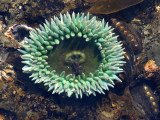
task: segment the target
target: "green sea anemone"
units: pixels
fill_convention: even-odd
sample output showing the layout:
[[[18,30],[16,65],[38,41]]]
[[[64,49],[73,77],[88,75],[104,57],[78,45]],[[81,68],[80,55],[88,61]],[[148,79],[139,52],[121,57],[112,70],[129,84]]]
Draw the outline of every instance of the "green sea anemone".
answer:
[[[21,56],[23,60],[22,63],[24,63],[23,71],[26,73],[31,73],[30,77],[37,83],[41,83],[48,87],[48,91],[52,91],[52,94],[57,93],[59,94],[64,93],[69,97],[73,94],[75,94],[76,98],[81,97],[81,99],[83,94],[85,94],[88,96],[92,94],[96,96],[96,92],[105,94],[104,90],[109,90],[109,86],[114,88],[114,80],[121,81],[116,74],[120,73],[124,70],[120,67],[125,63],[123,60],[124,56],[122,55],[124,54],[121,42],[116,41],[118,36],[114,36],[113,30],[108,24],[104,22],[104,18],[102,21],[96,20],[95,16],[90,17],[89,12],[86,16],[84,13],[76,14],[73,12],[71,16],[69,13],[63,14],[65,15],[60,14],[60,18],[54,16],[54,17],[50,22],[46,20],[44,25],[40,25],[40,28],[34,29],[30,32],[30,37],[25,39],[21,45],[23,48],[18,50],[24,55]]]

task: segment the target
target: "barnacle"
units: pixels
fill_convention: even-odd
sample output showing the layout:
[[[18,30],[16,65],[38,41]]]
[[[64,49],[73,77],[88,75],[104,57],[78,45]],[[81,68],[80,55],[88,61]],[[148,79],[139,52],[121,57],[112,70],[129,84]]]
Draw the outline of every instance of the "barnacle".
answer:
[[[9,82],[10,80],[10,82],[14,80],[16,77],[15,71],[13,70],[13,66],[12,66],[8,64],[4,67],[6,68],[1,69],[0,72],[0,80],[5,80]]]
[[[158,70],[159,69],[157,65],[156,65],[154,60],[149,60],[145,65],[144,67],[145,71],[148,75],[147,74],[148,79],[149,77],[153,77],[154,76],[154,72],[155,74]]]
[[[118,36],[114,35],[113,30],[103,19],[102,21],[96,20],[95,16],[90,17],[89,12],[86,16],[84,13],[76,14],[73,12],[71,16],[69,13],[63,14],[65,15],[60,14],[60,18],[54,16],[54,17],[50,22],[46,20],[43,26],[41,24],[39,28],[35,29],[30,32],[30,38],[26,38],[21,45],[23,48],[18,50],[24,55],[21,56],[25,65],[22,70],[26,73],[31,73],[30,77],[37,83],[41,83],[49,87],[48,91],[52,91],[52,94],[57,93],[59,94],[64,93],[69,97],[74,93],[78,99],[79,95],[82,99],[82,95],[85,94],[88,96],[91,94],[96,95],[96,91],[97,92],[105,94],[104,90],[109,90],[109,87],[114,87],[114,80],[121,81],[116,74],[120,73],[124,70],[121,68],[125,62],[123,59],[124,58],[123,54],[124,54],[121,42],[116,41]]]

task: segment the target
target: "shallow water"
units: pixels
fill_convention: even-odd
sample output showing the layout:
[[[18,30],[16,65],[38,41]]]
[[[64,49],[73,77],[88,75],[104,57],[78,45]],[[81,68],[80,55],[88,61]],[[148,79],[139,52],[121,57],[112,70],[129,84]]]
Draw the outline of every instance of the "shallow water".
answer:
[[[28,31],[29,31],[35,28],[39,28],[39,24],[43,25],[45,19],[49,21],[54,15],[59,17],[61,12],[63,14],[68,11],[71,15],[74,10],[75,13],[88,11],[88,10],[95,5],[87,0],[51,0],[47,1],[39,0],[20,0],[22,1],[14,0],[7,1],[5,0],[1,0],[0,3],[0,119],[5,120],[160,120],[159,108],[160,102],[159,103],[160,92],[159,88],[160,82],[160,63],[159,51],[160,47],[160,1],[156,0],[146,0],[136,5],[130,7],[123,4],[125,9],[114,12],[111,14],[100,14],[95,11],[91,13],[98,13],[90,17],[96,16],[98,21],[104,19],[105,22],[109,22],[109,26],[112,26],[116,35],[118,35],[118,41],[121,41],[125,52],[124,57],[125,64],[122,66],[123,72],[117,75],[123,82],[115,81],[114,79],[114,88],[109,87],[109,91],[104,89],[105,96],[104,94],[99,94],[97,89],[96,96],[92,95],[86,96],[84,93],[82,99],[78,99],[73,95],[69,98],[65,93],[59,94],[53,94],[47,91],[47,86],[44,87],[43,82],[39,84],[34,84],[30,77],[30,74],[24,73],[22,69],[24,65],[21,58],[21,53],[17,50],[22,47],[19,43],[23,44],[23,38],[28,36]],[[91,59],[95,59],[90,62],[82,64],[77,64],[71,69],[65,73],[75,73],[80,75],[86,70],[88,74],[96,69],[99,64],[99,59],[91,54],[98,54],[89,47],[84,52]],[[54,65],[56,59],[50,62]],[[60,52],[69,52],[64,49]],[[61,70],[57,64],[56,68]],[[100,2],[105,2],[108,0],[103,0]],[[63,60],[65,57],[61,55]],[[52,57],[59,57],[56,55]]]

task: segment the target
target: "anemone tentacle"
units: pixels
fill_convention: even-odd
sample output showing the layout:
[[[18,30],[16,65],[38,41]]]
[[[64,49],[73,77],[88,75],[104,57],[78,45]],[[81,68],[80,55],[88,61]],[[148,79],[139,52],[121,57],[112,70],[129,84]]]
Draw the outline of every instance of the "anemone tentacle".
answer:
[[[112,28],[103,19],[102,21],[96,20],[96,17],[90,17],[90,14],[85,15],[84,13],[78,14],[73,12],[71,16],[68,12],[64,15],[60,14],[60,18],[54,16],[49,23],[46,19],[44,24],[39,26],[40,28],[35,29],[30,32],[30,38],[25,38],[25,39],[22,45],[22,49],[18,49],[23,55],[21,56],[23,60],[22,63],[24,63],[23,71],[26,73],[31,73],[30,78],[36,83],[41,83],[48,87],[48,91],[52,91],[52,94],[57,93],[59,94],[64,93],[69,97],[73,94],[78,98],[80,95],[81,99],[84,93],[88,96],[92,94],[96,96],[96,92],[100,93],[105,94],[104,90],[109,90],[109,87],[114,87],[114,80],[121,81],[116,74],[123,72],[122,66],[124,65],[125,61],[123,61],[124,56],[123,55],[124,53],[121,42],[117,42],[117,37],[114,33]],[[100,56],[100,60],[97,58],[100,62],[94,71],[89,71],[85,64],[83,67],[85,61],[92,62],[92,60],[89,60],[88,55],[82,48],[86,49],[86,45],[87,46],[96,46]],[[51,56],[55,59],[62,56],[59,52],[58,57],[56,53],[58,46],[62,46],[67,45],[63,48],[66,49],[69,45],[71,49],[66,55],[63,60],[63,65],[68,66],[59,72],[55,69],[56,63],[53,62],[53,67],[48,60],[52,57]],[[65,69],[72,69],[75,73],[69,72]],[[70,41],[69,44],[64,43]],[[53,52],[56,55],[52,55]],[[61,69],[58,66],[57,69]],[[85,47],[80,47],[84,45]]]

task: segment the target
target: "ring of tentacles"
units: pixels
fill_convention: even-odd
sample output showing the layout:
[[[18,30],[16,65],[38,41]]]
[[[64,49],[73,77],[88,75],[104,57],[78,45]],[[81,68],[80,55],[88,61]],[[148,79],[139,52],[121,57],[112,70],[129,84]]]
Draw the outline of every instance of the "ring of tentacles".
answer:
[[[22,44],[21,43],[22,48],[18,50],[24,55],[21,55],[23,61],[21,62],[25,64],[23,68],[23,72],[31,74],[30,76],[35,83],[42,83],[43,85],[48,87],[48,91],[52,91],[52,94],[57,93],[59,94],[64,93],[69,97],[74,94],[77,98],[80,97],[81,99],[84,93],[88,96],[92,94],[96,96],[96,92],[105,94],[104,90],[109,90],[109,87],[114,87],[114,80],[121,81],[116,74],[123,72],[123,69],[121,68],[125,62],[123,60],[124,56],[123,55],[124,53],[121,42],[117,41],[117,36],[113,33],[113,29],[104,20],[97,20],[95,16],[90,16],[89,12],[86,16],[84,13],[76,14],[74,12],[71,14],[67,13],[63,15],[61,13],[59,18],[54,16],[50,21],[46,20],[44,24],[39,26],[40,28],[33,29],[30,33],[29,38],[25,38]]]

